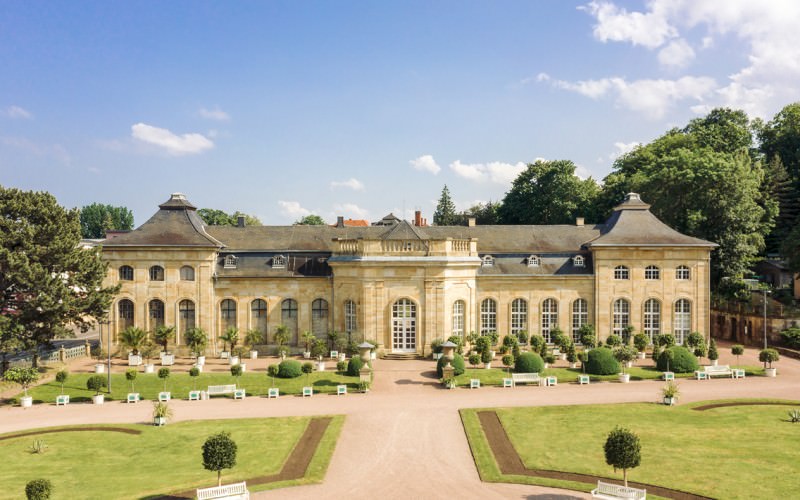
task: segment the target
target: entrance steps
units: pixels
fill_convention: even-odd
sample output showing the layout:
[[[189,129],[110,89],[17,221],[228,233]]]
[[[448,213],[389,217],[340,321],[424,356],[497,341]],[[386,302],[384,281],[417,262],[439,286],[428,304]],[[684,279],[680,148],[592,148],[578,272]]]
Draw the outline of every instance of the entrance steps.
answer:
[[[387,353],[383,355],[383,359],[390,360],[420,360],[425,358],[416,353]]]

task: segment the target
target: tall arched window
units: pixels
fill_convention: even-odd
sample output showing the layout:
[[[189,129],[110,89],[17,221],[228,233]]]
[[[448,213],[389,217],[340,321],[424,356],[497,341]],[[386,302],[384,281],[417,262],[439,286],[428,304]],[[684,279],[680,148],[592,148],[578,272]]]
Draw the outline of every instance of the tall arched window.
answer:
[[[547,343],[552,343],[551,334],[551,330],[558,326],[558,304],[556,300],[551,298],[543,300],[541,312],[541,333]]]
[[[183,281],[195,281],[195,271],[193,267],[189,266],[182,266],[180,269],[180,279]]]
[[[495,300],[488,298],[481,301],[480,312],[480,335],[486,335],[497,330],[497,304]]]
[[[465,314],[465,302],[462,300],[458,300],[453,303],[452,316],[452,326],[451,335],[459,336],[463,338],[465,326],[464,322]]]
[[[622,338],[625,329],[630,323],[630,304],[628,300],[624,299],[616,299],[613,304],[613,324],[612,333]]]
[[[261,299],[256,299],[251,302],[251,323],[250,328],[258,331],[264,336],[267,332],[267,303]]]
[[[180,327],[181,333],[185,334],[187,330],[195,327],[195,303],[189,300],[182,300],[179,304],[179,311]]]
[[[512,300],[511,315],[511,335],[518,335],[520,331],[527,331],[528,315],[528,304],[526,300],[519,298]]]
[[[151,281],[164,281],[165,277],[164,268],[160,266],[156,265],[149,268],[149,277]]]
[[[644,332],[649,338],[652,344],[656,336],[660,334],[661,316],[661,305],[659,301],[651,298],[646,301],[644,305]]]
[[[119,323],[119,327],[120,331],[125,330],[126,328],[134,326],[134,305],[132,301],[128,299],[123,299],[118,302]]]
[[[572,336],[575,343],[580,343],[580,337],[579,330],[583,325],[588,323],[588,302],[584,299],[576,299],[572,305]]]
[[[293,299],[285,299],[281,305],[281,324],[287,327],[291,341],[289,342],[296,342],[298,330],[298,311],[297,302]]]
[[[225,299],[220,304],[220,310],[221,328],[223,331],[231,327],[235,328],[237,327],[236,314],[236,302],[231,299]]]
[[[691,328],[691,303],[686,299],[680,299],[675,302],[673,322],[674,334],[677,344],[683,344],[686,337],[689,333]]]
[[[124,265],[119,268],[119,280],[124,281],[132,281],[134,278],[134,272],[131,266]]]
[[[350,333],[357,331],[357,326],[356,303],[352,300],[346,300],[344,304],[345,332]]]
[[[150,301],[148,305],[149,313],[149,326],[152,331],[159,327],[164,325],[165,306],[163,301],[156,299]]]
[[[312,303],[312,331],[314,335],[320,338],[324,338],[328,332],[328,302],[323,299],[315,299]]]
[[[630,277],[630,272],[628,267],[620,265],[615,267],[614,272],[614,280],[628,280]]]

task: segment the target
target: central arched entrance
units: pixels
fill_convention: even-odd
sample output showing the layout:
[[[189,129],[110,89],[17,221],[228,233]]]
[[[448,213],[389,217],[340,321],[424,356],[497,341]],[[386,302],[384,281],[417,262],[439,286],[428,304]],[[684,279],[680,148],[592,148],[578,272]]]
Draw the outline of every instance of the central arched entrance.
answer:
[[[416,326],[417,310],[416,305],[410,299],[400,299],[393,304],[392,309],[392,348],[393,352],[416,352]]]

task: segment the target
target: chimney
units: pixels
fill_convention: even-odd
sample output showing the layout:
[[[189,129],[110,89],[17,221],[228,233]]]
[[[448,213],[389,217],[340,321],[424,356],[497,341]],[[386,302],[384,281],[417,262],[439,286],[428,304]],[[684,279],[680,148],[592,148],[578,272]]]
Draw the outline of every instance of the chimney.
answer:
[[[337,220],[336,225],[335,227],[340,228],[344,227],[344,217],[342,216],[337,216]]]
[[[580,217],[576,218],[576,226],[582,227],[583,225],[584,227],[584,219],[583,217]]]
[[[237,219],[237,227],[240,228],[244,228],[245,226],[245,217],[243,216],[238,216]]]
[[[468,220],[468,227],[475,227],[476,225],[476,218],[474,217],[469,217]]]
[[[421,211],[416,209],[414,219],[414,226],[418,227],[422,225]]]

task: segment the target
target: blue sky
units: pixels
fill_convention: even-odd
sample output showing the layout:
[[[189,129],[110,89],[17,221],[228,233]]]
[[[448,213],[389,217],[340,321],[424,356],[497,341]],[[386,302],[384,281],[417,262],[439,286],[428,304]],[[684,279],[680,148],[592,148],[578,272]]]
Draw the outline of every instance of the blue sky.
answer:
[[[549,1],[257,2],[2,2],[0,21],[0,185],[49,191],[68,207],[98,202],[131,207],[138,226],[173,192],[182,191],[198,206],[255,214],[266,224],[287,224],[310,212],[334,222],[336,215],[376,220],[386,214],[421,209],[430,220],[442,187],[447,184],[460,209],[479,201],[500,200],[523,165],[538,158],[574,160],[581,176],[605,177],[617,155],[717,106],[735,107],[766,119],[800,96],[800,1],[688,0],[637,2],[577,2]]]

